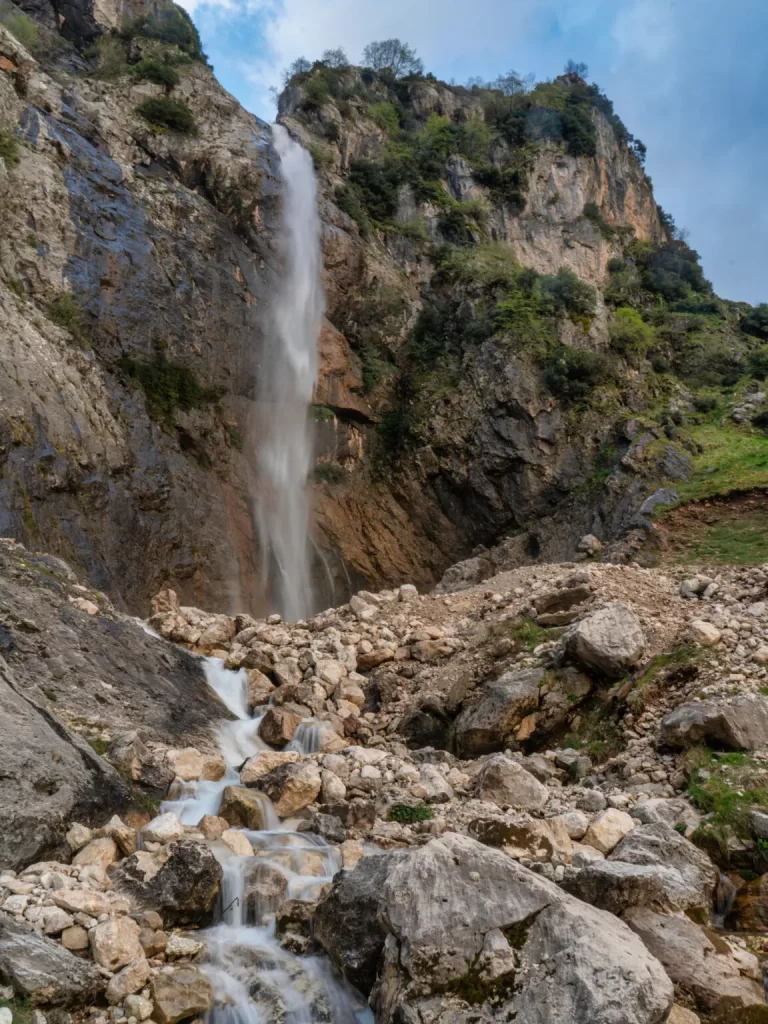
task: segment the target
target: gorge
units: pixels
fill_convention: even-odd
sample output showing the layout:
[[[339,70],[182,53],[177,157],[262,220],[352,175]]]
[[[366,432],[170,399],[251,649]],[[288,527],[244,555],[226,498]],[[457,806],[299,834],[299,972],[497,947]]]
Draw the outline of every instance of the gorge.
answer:
[[[169,0],[0,0],[0,1024],[545,1024],[758,1024],[768,1020],[768,514],[768,309],[718,297],[685,236],[655,200],[642,146],[585,71],[572,65],[551,81],[448,84],[419,68],[355,67],[336,51],[289,68],[274,127],[249,114],[216,81],[191,18]]]

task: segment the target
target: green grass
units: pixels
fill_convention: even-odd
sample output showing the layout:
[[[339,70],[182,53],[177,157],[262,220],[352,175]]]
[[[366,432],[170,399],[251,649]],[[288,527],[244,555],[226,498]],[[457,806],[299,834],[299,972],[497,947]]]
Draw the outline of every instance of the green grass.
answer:
[[[397,804],[390,808],[388,816],[389,820],[398,822],[402,824],[410,824],[431,819],[433,815],[432,809],[428,806],[423,804],[412,806]]]
[[[7,30],[14,36],[21,45],[31,53],[34,53],[38,40],[38,32],[37,27],[33,19],[20,12],[16,12],[9,15],[3,19],[2,23]]]
[[[711,422],[692,428],[693,437],[703,448],[703,453],[694,457],[691,481],[675,485],[682,502],[699,500],[734,491],[742,491],[754,488],[768,488],[768,437],[763,433],[728,422],[723,424]]]
[[[317,423],[324,422],[331,422],[336,418],[333,410],[327,406],[316,404],[310,406],[309,414],[312,420]]]
[[[106,754],[111,746],[110,742],[97,737],[86,737],[88,743],[91,747],[98,755],[102,756]]]
[[[621,738],[616,723],[606,715],[606,709],[599,705],[579,715],[579,723],[577,728],[565,734],[560,745],[565,748],[580,750],[598,765],[622,751],[625,745]]]
[[[704,651],[691,645],[685,644],[671,652],[663,653],[654,657],[635,682],[633,688],[628,697],[628,702],[634,712],[641,710],[645,705],[648,699],[669,674],[686,666],[693,665],[702,658]]]
[[[195,137],[199,134],[192,112],[184,101],[162,97],[155,97],[145,101],[136,108],[137,114],[147,121],[154,130],[161,133],[167,131]]]
[[[69,292],[61,292],[46,304],[45,311],[49,320],[68,331],[79,346],[84,349],[90,349],[92,342],[81,306],[75,297]]]
[[[131,73],[139,80],[145,80],[162,85],[169,91],[180,83],[180,75],[171,65],[150,59],[143,59],[131,67]]]
[[[768,773],[762,765],[744,753],[736,752],[720,755],[705,747],[697,747],[686,754],[686,765],[689,775],[688,793],[694,806],[707,815],[692,837],[694,842],[716,855],[726,864],[729,857],[729,840],[735,837],[745,840],[756,841],[749,813],[752,806],[768,807]],[[762,858],[764,851],[757,847],[758,859]]]
[[[34,1017],[34,1012],[28,1001],[19,997],[15,997],[9,1000],[7,999],[0,999],[0,1008],[7,1008],[12,1012],[13,1024],[32,1024]]]
[[[201,385],[192,371],[186,367],[169,361],[162,351],[157,351],[151,362],[143,362],[123,355],[118,363],[119,368],[131,381],[140,386],[145,395],[148,412],[152,418],[165,423],[172,421],[176,408],[186,411],[214,402],[219,398],[219,390]]]
[[[316,464],[313,470],[313,476],[316,481],[331,483],[337,483],[344,477],[344,471],[341,465],[336,462],[328,461],[323,461]]]
[[[708,527],[701,538],[689,544],[681,561],[691,563],[720,563],[746,565],[753,564],[760,564],[768,562],[768,519],[746,519],[724,520]]]
[[[19,162],[20,158],[18,141],[12,130],[8,127],[0,126],[0,157],[5,163],[8,168],[14,168]]]
[[[547,628],[541,627],[531,620],[526,620],[514,626],[509,635],[512,639],[516,641],[518,645],[526,651],[531,652],[540,644],[550,640],[557,635],[554,630]]]

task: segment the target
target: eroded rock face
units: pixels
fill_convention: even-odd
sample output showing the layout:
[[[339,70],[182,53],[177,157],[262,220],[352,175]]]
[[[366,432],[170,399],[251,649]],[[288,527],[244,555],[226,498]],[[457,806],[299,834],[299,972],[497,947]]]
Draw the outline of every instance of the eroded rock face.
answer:
[[[36,934],[27,926],[17,924],[5,918],[0,918],[0,976],[4,983],[13,985],[14,991],[34,1005],[78,1007],[92,1003],[104,989],[105,981],[93,965],[80,959],[57,943]]]
[[[729,704],[714,704],[703,701],[682,705],[666,716],[662,723],[659,738],[660,745],[678,748],[690,747],[705,742],[716,749],[737,750],[751,750],[760,748],[768,744],[768,698],[753,694],[736,698]]]
[[[460,1022],[491,1020],[501,1004],[506,1012],[525,1024],[550,1020],[589,1020],[592,1024],[662,1022],[672,1005],[673,989],[662,968],[617,918],[589,907],[497,852],[461,835],[448,834],[381,866],[386,876],[380,896],[379,937],[386,935],[379,982],[373,996],[379,1021],[390,1022],[429,1013],[433,1020]],[[343,927],[318,935],[319,940],[343,968]],[[352,903],[345,912],[338,895],[346,880],[334,887],[337,925],[352,924]],[[365,861],[348,877],[352,880]]]

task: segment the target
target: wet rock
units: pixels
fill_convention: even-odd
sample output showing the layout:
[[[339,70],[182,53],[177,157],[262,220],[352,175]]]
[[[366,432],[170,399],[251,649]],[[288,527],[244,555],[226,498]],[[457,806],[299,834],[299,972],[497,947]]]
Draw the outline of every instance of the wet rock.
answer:
[[[638,618],[630,606],[620,602],[612,602],[580,622],[569,635],[566,646],[570,656],[588,669],[593,669],[610,678],[621,678],[639,662],[646,648],[646,641]]]
[[[213,992],[210,984],[201,972],[191,966],[183,966],[157,974],[151,984],[151,996],[154,1003],[154,1018],[161,1024],[172,1024],[185,1019],[206,1013],[213,1005]]]
[[[12,985],[15,992],[33,1005],[75,1007],[87,1005],[95,1000],[104,989],[104,980],[93,965],[80,959],[58,944],[35,933],[28,927],[0,917],[0,978],[6,983]]]
[[[285,898],[288,886],[287,876],[272,864],[256,861],[246,876],[244,888],[244,917],[247,924],[261,926],[276,912]]]
[[[230,826],[226,819],[216,815],[204,815],[197,825],[198,830],[208,839],[219,839],[221,836]]]
[[[320,772],[312,762],[302,763],[290,763],[279,765],[257,780],[256,785],[269,797],[279,817],[289,817],[313,802],[320,793],[322,782]]]
[[[174,960],[182,958],[191,958],[200,954],[206,948],[204,943],[190,936],[174,933],[169,936],[165,951],[166,958],[169,960]]]
[[[250,758],[245,764],[240,772],[240,780],[242,785],[249,786],[254,785],[274,768],[280,765],[298,762],[301,756],[298,752],[292,751],[277,752],[263,751]]]
[[[284,948],[298,955],[305,955],[313,947],[313,922],[316,902],[294,899],[283,902],[276,916],[275,925],[275,933]]]
[[[90,948],[94,960],[99,966],[115,971],[134,960],[143,958],[143,951],[139,941],[139,924],[129,917],[115,917],[97,924],[89,933]]]
[[[262,739],[271,746],[284,747],[292,738],[303,717],[309,717],[303,715],[289,705],[269,706],[259,726],[259,732]]]
[[[235,856],[245,857],[249,857],[253,855],[253,848],[250,842],[244,833],[237,829],[228,828],[222,832],[220,839]]]
[[[267,704],[275,689],[275,685],[271,682],[265,674],[255,667],[248,670],[248,694],[249,708],[251,709]]]
[[[727,929],[736,931],[755,932],[768,932],[768,874],[762,876],[742,885],[738,888],[724,923]]]
[[[755,981],[742,975],[739,961],[734,957],[730,946],[723,938],[702,929],[684,916],[665,916],[647,908],[636,907],[624,912],[623,919],[640,938],[652,954],[660,961],[679,992],[687,997],[697,1009],[707,1013],[728,1011],[732,1014],[739,1008],[765,1005],[765,998],[761,986]]]
[[[507,806],[527,810],[539,810],[545,805],[549,797],[549,790],[517,762],[502,755],[495,755],[488,760],[478,777],[477,784],[477,794],[482,799],[489,800],[503,807]]]
[[[265,808],[264,799],[260,793],[242,786],[227,786],[223,792],[219,815],[231,826],[238,828],[245,828],[257,831],[265,827]]]
[[[659,745],[683,749],[704,742],[716,749],[739,750],[755,750],[768,744],[768,698],[757,695],[746,695],[735,698],[731,704],[717,704],[706,701],[687,703],[675,709],[662,720],[659,735]]]
[[[382,906],[383,886],[392,866],[402,854],[390,853],[362,858],[354,870],[336,875],[331,891],[318,906],[315,917],[315,936],[347,979],[365,996],[372,990],[384,945],[385,936],[379,921],[379,913]]]
[[[501,750],[525,717],[538,706],[540,684],[545,674],[539,668],[507,673],[496,680],[484,684],[474,696],[471,702],[460,714],[455,723],[455,741],[458,753],[465,759]]]
[[[209,922],[219,892],[222,869],[209,847],[201,843],[182,840],[167,846],[167,858],[156,873],[146,875],[142,869],[140,852],[124,860],[113,874],[114,890],[128,896],[136,910],[153,910],[159,913],[167,924],[184,925],[195,924],[202,925]]]

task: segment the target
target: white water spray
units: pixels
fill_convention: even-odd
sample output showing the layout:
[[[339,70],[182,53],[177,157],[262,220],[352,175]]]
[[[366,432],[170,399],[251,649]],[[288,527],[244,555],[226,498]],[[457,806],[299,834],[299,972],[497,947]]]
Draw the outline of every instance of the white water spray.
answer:
[[[265,415],[260,453],[259,527],[265,575],[273,591],[269,598],[285,618],[296,620],[310,613],[313,604],[310,561],[308,478],[313,456],[313,440],[308,411],[317,374],[317,345],[325,305],[322,285],[321,228],[317,205],[317,185],[310,154],[294,141],[282,126],[274,125],[274,145],[279,156],[283,193],[282,225],[280,237],[281,277],[273,309],[272,348],[267,357],[260,398]]]

